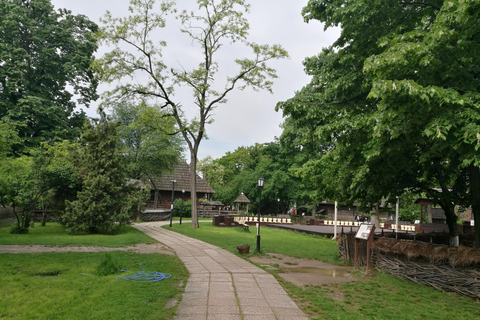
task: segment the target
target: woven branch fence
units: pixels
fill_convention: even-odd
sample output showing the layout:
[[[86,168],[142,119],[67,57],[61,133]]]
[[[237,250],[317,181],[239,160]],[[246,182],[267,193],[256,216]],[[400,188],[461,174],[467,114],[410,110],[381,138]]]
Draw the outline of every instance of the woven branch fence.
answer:
[[[142,221],[162,221],[166,220],[170,218],[170,213],[142,213],[140,217]]]
[[[433,287],[444,292],[453,292],[461,295],[468,296],[473,298],[480,299],[480,273],[477,269],[463,268],[453,268],[448,265],[437,266],[427,262],[417,262],[409,260],[404,260],[389,254],[384,254],[380,252],[375,252],[372,260],[376,268],[386,271],[403,279],[409,280],[418,284]]]
[[[408,240],[400,240],[381,238],[374,241],[372,248],[372,263],[377,269],[384,270],[392,274],[419,284],[433,287],[444,292],[451,292],[470,297],[480,300],[480,250],[466,247],[452,247],[431,244]],[[340,258],[344,260],[354,261],[354,251],[355,233],[343,234],[338,238]],[[359,241],[358,264],[362,266],[366,265],[366,241]]]

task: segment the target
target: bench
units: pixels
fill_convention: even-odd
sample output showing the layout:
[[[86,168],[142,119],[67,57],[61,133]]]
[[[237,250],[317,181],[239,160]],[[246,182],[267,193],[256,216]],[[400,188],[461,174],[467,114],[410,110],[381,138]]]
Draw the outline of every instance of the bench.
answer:
[[[238,222],[238,226],[242,227],[244,231],[249,231],[249,225],[244,222],[244,220],[239,220]]]

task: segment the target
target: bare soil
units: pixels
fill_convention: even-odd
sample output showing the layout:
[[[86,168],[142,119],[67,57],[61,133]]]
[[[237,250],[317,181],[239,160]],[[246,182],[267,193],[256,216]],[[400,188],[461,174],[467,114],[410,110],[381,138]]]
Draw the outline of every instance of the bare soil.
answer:
[[[347,266],[339,266],[315,260],[307,259],[303,259],[286,256],[279,254],[268,253],[266,256],[257,256],[249,258],[252,262],[260,264],[264,268],[273,270],[281,277],[285,280],[297,286],[304,287],[309,285],[316,286],[327,284],[342,283],[361,280],[349,273],[355,268]]]
[[[35,245],[0,245],[0,253],[33,253],[56,252],[94,252],[117,251],[130,251],[141,254],[156,253],[171,255],[175,255],[174,251],[160,243],[153,244],[140,244],[124,247],[110,247],[88,246],[57,246]]]

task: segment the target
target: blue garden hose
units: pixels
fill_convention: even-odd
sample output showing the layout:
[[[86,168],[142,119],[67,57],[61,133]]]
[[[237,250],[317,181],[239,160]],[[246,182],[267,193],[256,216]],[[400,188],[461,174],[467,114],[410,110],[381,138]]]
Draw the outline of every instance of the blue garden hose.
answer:
[[[128,280],[134,282],[157,282],[166,279],[171,278],[171,275],[166,273],[154,272],[145,272],[145,267],[143,267],[143,269],[135,274],[130,276],[124,277],[118,277],[116,278],[121,279]],[[143,262],[139,264],[141,265],[147,262]],[[130,271],[123,270],[121,271],[128,272]]]

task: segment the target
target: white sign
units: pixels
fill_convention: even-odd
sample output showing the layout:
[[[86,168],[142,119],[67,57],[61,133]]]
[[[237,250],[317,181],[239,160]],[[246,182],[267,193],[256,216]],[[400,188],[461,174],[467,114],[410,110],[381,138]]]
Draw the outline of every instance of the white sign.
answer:
[[[361,224],[359,228],[355,237],[356,238],[361,239],[368,240],[368,239],[373,227],[373,225],[365,224]]]

